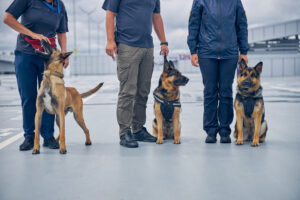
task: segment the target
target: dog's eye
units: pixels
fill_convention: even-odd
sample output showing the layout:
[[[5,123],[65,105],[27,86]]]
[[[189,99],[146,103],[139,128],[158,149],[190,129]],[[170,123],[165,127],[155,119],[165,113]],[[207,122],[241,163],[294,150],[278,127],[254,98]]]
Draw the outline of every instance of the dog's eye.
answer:
[[[247,76],[247,73],[245,72],[240,75],[242,76]]]
[[[252,73],[251,76],[252,78],[256,77],[255,73]]]

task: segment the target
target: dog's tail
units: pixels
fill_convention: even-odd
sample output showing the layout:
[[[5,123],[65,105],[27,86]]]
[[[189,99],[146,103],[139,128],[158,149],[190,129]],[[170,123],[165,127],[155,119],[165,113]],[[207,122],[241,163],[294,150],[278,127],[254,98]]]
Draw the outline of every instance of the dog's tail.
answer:
[[[81,94],[81,97],[84,98],[88,97],[96,92],[102,87],[104,83],[103,82],[99,84],[94,88],[86,92]]]

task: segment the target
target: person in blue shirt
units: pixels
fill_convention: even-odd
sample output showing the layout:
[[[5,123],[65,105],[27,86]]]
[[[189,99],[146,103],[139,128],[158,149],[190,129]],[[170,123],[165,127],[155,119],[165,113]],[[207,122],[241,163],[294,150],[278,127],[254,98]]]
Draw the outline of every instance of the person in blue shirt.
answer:
[[[36,108],[37,86],[41,84],[44,68],[44,61],[34,53],[35,48],[41,48],[40,41],[44,39],[53,46],[56,46],[55,41],[55,36],[57,36],[62,52],[66,52],[67,48],[66,43],[66,32],[68,32],[68,22],[67,13],[64,5],[61,0],[14,0],[7,9],[3,21],[6,24],[19,33],[15,53],[15,62],[14,62],[18,88],[20,94],[22,106],[23,122],[24,135],[25,139],[19,148],[22,151],[33,149],[34,129],[35,131],[34,122]],[[52,149],[56,149],[59,148],[59,144],[54,140],[54,116],[44,112],[42,122],[41,134],[44,139],[44,145]],[[65,69],[68,65],[68,59],[64,65]],[[21,22],[17,21],[20,16],[21,18]]]
[[[188,26],[189,32],[187,40],[191,55],[191,59],[192,65],[196,67],[200,66],[204,87],[204,104],[203,127],[207,134],[206,143],[216,143],[216,137],[218,133],[221,137],[220,143],[231,143],[230,135],[231,133],[230,125],[233,119],[233,108],[232,85],[238,60],[244,59],[248,63],[247,52],[249,48],[248,41],[248,28],[246,14],[242,4],[241,0],[194,0],[193,3]]]
[[[144,126],[146,119],[146,107],[148,96],[150,91],[151,79],[154,65],[153,48],[153,40],[151,35],[153,26],[158,37],[161,42],[161,50],[163,55],[168,54],[168,44],[166,41],[162,18],[160,14],[160,0],[105,0],[102,8],[106,11],[106,24],[107,38],[106,53],[113,58],[117,57],[117,72],[120,83],[117,110],[117,118],[119,126],[120,141],[120,145],[131,148],[139,147],[137,141],[155,142],[156,138],[150,135]]]

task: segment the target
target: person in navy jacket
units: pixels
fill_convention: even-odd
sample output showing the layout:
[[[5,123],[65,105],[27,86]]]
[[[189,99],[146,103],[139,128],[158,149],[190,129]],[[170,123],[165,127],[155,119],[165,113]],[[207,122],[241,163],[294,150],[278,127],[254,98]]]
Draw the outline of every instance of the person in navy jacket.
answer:
[[[19,33],[15,53],[15,62],[14,62],[18,88],[20,94],[22,106],[23,122],[24,135],[25,139],[23,143],[19,147],[21,151],[29,150],[33,148],[34,128],[34,120],[36,109],[37,86],[41,84],[44,68],[44,61],[39,56],[35,55],[35,48],[41,49],[40,42],[43,39],[50,43],[52,46],[56,46],[55,41],[55,37],[57,36],[62,52],[66,52],[66,32],[68,32],[68,24],[67,13],[64,5],[61,0],[14,0],[6,11],[3,22]],[[56,149],[59,148],[59,144],[54,140],[54,116],[44,112],[42,122],[41,134],[44,139],[44,145],[52,149]],[[64,64],[65,69],[68,65],[68,59]],[[21,22],[16,21],[21,16]]]
[[[196,67],[200,66],[204,87],[204,104],[203,127],[207,134],[206,143],[216,143],[216,137],[218,132],[221,137],[221,143],[231,143],[230,134],[231,132],[230,125],[233,119],[233,108],[232,85],[238,60],[244,59],[248,63],[247,52],[249,48],[248,41],[248,31],[247,18],[241,0],[194,0],[189,20],[188,28],[189,32],[187,41],[190,51],[192,65]]]

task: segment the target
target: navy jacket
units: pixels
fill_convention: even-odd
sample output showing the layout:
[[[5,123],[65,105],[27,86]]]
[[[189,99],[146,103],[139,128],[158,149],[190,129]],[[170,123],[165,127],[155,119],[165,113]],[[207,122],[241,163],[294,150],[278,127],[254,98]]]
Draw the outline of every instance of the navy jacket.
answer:
[[[194,0],[189,21],[189,33],[187,41],[191,54],[198,54],[200,58],[210,58],[225,59],[237,57],[239,52],[246,55],[249,48],[248,41],[248,27],[246,14],[242,4],[241,0]]]

